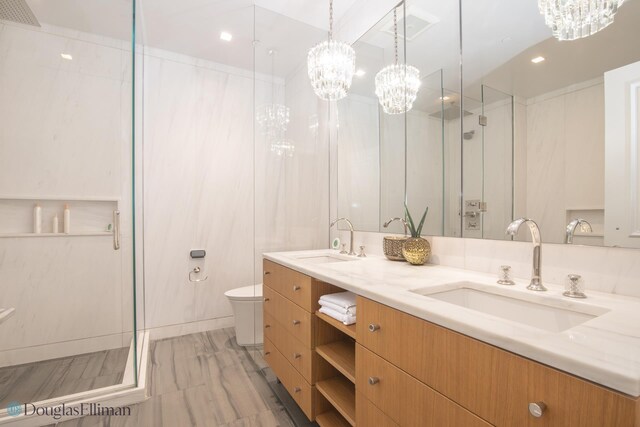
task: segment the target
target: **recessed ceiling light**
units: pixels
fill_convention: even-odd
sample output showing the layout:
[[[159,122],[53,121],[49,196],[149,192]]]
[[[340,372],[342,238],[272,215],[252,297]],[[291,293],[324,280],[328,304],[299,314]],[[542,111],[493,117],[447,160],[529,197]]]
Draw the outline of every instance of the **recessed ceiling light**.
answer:
[[[231,41],[232,39],[232,34],[228,33],[229,32],[222,31],[220,34],[220,39],[224,41]]]
[[[64,59],[68,60],[72,60],[73,59],[72,55],[65,53],[61,53],[61,57]]]
[[[532,59],[531,58],[531,62],[535,64],[545,61],[545,58],[541,56],[539,56]]]
[[[363,77],[366,73],[365,70],[361,69],[359,69],[355,71],[355,76],[359,77]]]

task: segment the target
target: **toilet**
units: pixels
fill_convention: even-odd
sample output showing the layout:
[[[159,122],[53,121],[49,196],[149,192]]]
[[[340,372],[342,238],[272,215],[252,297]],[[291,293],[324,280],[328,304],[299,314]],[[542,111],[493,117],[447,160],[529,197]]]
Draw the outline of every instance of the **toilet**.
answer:
[[[229,299],[233,309],[234,315],[236,338],[238,345],[245,346],[263,344],[263,310],[262,283],[255,286],[249,286],[233,289],[225,292],[225,296]]]

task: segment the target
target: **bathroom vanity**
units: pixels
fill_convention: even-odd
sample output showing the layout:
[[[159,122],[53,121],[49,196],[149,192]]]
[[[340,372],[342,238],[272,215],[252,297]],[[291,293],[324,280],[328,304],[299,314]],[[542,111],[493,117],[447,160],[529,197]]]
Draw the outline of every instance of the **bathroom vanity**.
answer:
[[[496,285],[494,276],[441,266],[413,267],[374,256],[362,259],[342,256],[328,250],[264,254],[264,309],[265,359],[310,420],[316,420],[320,425],[385,426],[511,426],[534,425],[565,426],[640,426],[640,300],[594,293],[586,301],[571,301],[561,297],[561,287],[552,284],[544,295],[526,290],[526,282],[519,280],[513,288]],[[348,327],[317,312],[320,295],[348,290],[357,294],[357,324]]]

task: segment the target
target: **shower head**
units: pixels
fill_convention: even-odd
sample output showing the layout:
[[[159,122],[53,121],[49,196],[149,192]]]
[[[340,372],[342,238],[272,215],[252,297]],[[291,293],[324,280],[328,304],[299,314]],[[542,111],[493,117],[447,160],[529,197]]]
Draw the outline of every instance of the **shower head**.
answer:
[[[40,27],[40,24],[25,0],[0,0],[0,20],[12,21],[13,22]]]

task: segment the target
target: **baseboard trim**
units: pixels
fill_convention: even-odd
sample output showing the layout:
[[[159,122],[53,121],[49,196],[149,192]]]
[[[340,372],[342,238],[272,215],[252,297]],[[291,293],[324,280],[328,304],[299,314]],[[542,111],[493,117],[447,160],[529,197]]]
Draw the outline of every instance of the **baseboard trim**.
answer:
[[[234,317],[232,316],[186,323],[146,329],[150,334],[150,340],[156,340],[191,334],[230,327],[234,326]]]

